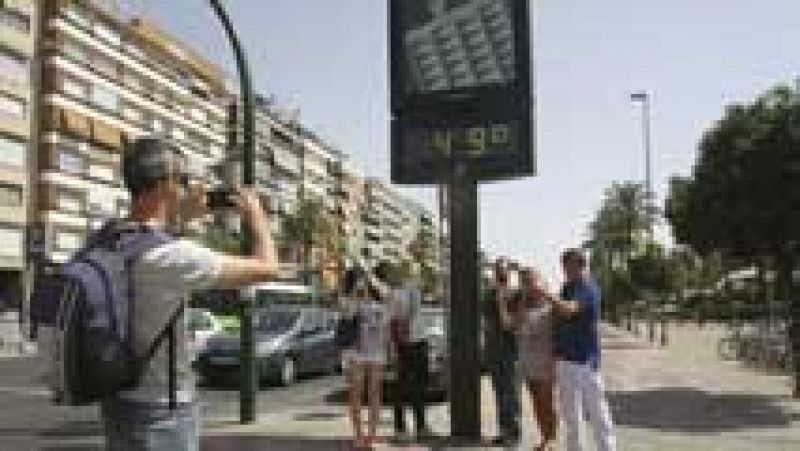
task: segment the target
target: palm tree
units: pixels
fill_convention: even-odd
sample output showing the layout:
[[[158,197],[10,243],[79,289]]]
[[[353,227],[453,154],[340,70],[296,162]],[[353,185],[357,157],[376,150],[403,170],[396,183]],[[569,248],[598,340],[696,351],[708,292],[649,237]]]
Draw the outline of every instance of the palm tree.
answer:
[[[281,227],[283,240],[294,245],[299,252],[301,263],[304,269],[306,283],[309,283],[308,277],[311,267],[311,253],[314,248],[322,249],[329,255],[337,255],[341,247],[340,242],[340,236],[336,230],[337,224],[326,211],[321,202],[313,199],[303,199],[295,211],[283,217]]]

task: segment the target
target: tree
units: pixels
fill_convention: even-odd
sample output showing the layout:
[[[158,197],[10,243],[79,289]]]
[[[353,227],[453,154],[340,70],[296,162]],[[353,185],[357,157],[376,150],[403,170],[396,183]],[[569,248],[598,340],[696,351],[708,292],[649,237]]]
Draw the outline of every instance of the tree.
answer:
[[[608,301],[604,303],[606,310],[618,320],[619,307],[626,303],[632,302],[636,295],[628,273],[630,260],[636,250],[642,246],[645,234],[653,218],[647,208],[647,196],[645,188],[641,183],[629,182],[615,182],[607,189],[601,206],[589,228],[590,239],[583,246],[591,251],[591,266],[599,281]]]
[[[691,179],[673,182],[667,206],[667,216],[675,231],[676,238],[703,255],[716,252],[748,262],[757,262],[765,257],[772,257],[778,270],[780,291],[784,300],[793,299],[793,271],[800,241],[800,110],[799,93],[788,87],[780,86],[759,97],[752,103],[731,105],[720,120],[704,134],[700,142],[698,159]],[[796,352],[800,352],[800,305],[795,305],[795,315],[792,335]],[[796,359],[796,394],[800,396],[800,359]]]
[[[431,296],[436,294],[438,287],[438,274],[435,268],[428,264],[436,259],[436,250],[438,246],[436,235],[430,229],[422,227],[419,230],[415,238],[409,245],[409,251],[414,262],[420,269],[421,288],[424,295]]]
[[[301,264],[307,273],[311,268],[311,253],[314,248],[319,248],[323,250],[329,255],[338,255],[342,248],[342,239],[337,230],[337,224],[326,211],[321,202],[313,199],[303,199],[295,211],[283,217],[281,225],[282,237],[286,242],[293,244],[299,252]]]

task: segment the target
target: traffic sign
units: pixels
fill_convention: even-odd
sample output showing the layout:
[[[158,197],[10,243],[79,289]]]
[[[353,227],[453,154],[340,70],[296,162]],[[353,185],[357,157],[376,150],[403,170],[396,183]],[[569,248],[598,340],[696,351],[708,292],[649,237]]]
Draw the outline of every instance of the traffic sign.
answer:
[[[392,178],[395,183],[437,183],[449,180],[456,167],[464,167],[469,178],[476,180],[491,180],[535,174],[533,111],[534,107],[529,0],[390,0],[390,31]]]

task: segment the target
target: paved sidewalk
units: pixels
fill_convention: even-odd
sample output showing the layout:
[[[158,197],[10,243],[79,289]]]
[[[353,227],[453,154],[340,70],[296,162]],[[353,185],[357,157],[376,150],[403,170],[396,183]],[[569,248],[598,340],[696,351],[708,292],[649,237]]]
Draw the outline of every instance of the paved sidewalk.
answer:
[[[692,325],[672,326],[671,343],[667,348],[657,348],[626,332],[609,327],[603,329],[604,371],[609,399],[618,425],[619,450],[678,450],[682,451],[747,450],[800,450],[800,402],[790,399],[789,377],[766,375],[730,362],[721,362],[716,355],[716,342],[721,336],[720,328],[710,326],[702,330]],[[205,448],[212,451],[269,449],[280,450],[327,450],[346,449],[349,430],[345,407],[342,403],[331,403],[314,408],[299,408],[288,413],[261,416],[257,425],[241,426],[231,421],[209,419],[205,426]],[[482,390],[484,437],[495,435],[493,400],[489,385],[485,382]],[[431,422],[435,432],[445,437],[449,428],[447,406],[439,405],[431,409]],[[531,449],[539,441],[530,420],[530,405],[524,397],[525,439],[518,449]],[[415,447],[384,445],[382,449],[449,449],[441,442]],[[391,432],[389,412],[384,410],[381,433],[388,437]],[[492,449],[485,444],[471,449]]]

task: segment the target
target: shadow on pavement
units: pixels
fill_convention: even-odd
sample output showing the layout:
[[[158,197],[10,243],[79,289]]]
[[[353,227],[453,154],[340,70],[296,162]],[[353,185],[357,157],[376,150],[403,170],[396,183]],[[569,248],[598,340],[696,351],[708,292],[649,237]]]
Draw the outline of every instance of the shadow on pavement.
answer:
[[[616,424],[623,426],[686,433],[710,433],[741,429],[758,428],[789,427],[793,421],[800,420],[800,415],[787,413],[776,403],[777,397],[743,394],[714,394],[692,388],[664,388],[655,390],[628,392],[610,392],[608,396]]]
[[[259,451],[263,450],[278,451],[328,451],[353,450],[352,443],[349,439],[312,439],[293,437],[278,437],[235,435],[203,436],[201,451]],[[477,446],[481,449],[495,449],[489,443],[459,442],[446,437],[434,437],[417,444],[413,444],[387,441],[382,442],[396,449],[417,450],[423,449],[435,451],[448,449],[466,448],[473,449]]]
[[[235,435],[227,435],[223,436],[212,436],[202,437],[201,451],[259,451],[263,450],[286,451],[335,451],[352,449],[351,443],[344,439],[327,439],[321,440],[287,437],[274,437]]]

